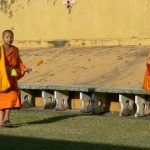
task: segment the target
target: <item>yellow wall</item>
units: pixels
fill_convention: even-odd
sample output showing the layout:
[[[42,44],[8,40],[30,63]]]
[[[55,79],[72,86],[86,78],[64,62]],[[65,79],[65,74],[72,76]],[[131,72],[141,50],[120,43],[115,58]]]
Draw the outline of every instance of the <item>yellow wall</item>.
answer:
[[[31,46],[35,47],[40,45],[47,46],[50,44],[43,41],[59,40],[69,40],[74,39],[67,45],[116,45],[120,44],[124,45],[137,44],[150,44],[150,18],[149,20],[150,12],[150,0],[77,0],[70,14],[63,3],[63,0],[17,0],[19,1],[14,0],[15,2],[10,5],[10,9],[5,8],[1,9],[3,12],[0,12],[0,33],[5,29],[13,29],[15,33],[15,37],[16,41],[23,41],[22,44],[24,46],[26,42],[27,47]],[[8,0],[7,6],[9,6],[10,0]],[[6,9],[8,13],[3,13]],[[39,41],[42,41],[44,42],[39,44]]]

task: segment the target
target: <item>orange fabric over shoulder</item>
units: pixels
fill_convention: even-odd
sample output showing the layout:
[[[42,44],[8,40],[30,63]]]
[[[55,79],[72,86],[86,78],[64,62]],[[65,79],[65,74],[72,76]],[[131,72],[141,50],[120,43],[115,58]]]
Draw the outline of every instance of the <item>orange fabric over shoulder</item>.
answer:
[[[17,85],[17,81],[24,75],[24,71],[20,71],[22,70],[21,69],[25,68],[25,67],[20,58],[18,48],[12,45],[8,51],[4,54],[5,58],[5,65],[7,73],[8,81],[9,79],[10,87],[5,91],[0,91],[0,110],[8,108],[20,108],[21,106],[20,92]],[[10,68],[14,69],[19,70],[17,76],[11,76],[10,70]],[[8,67],[9,69],[7,69]]]
[[[4,50],[3,46],[0,46],[0,90],[1,92],[6,91],[9,87],[10,89],[10,82],[9,82],[6,70],[5,61]]]

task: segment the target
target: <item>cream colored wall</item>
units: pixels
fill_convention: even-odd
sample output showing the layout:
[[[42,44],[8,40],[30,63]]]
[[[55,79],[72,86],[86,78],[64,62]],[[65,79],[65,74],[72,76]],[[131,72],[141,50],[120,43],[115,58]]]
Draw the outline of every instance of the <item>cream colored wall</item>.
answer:
[[[13,3],[8,11],[9,14],[12,11],[12,15],[11,19],[8,14],[0,13],[0,33],[5,29],[13,29],[15,33],[15,37],[16,41],[25,41],[19,44],[25,45],[25,42],[27,47],[33,45],[35,46],[44,44],[42,45],[46,46],[50,44],[47,43],[43,41],[60,40],[68,40],[75,39],[71,41],[69,45],[116,45],[121,44],[125,45],[136,44],[150,44],[150,18],[149,20],[150,12],[150,0],[76,0],[76,2],[72,9],[72,12],[69,14],[67,9],[63,3],[63,0],[30,0],[28,3],[28,0],[20,0]],[[39,44],[38,40],[43,42]],[[9,3],[12,0],[8,0]]]

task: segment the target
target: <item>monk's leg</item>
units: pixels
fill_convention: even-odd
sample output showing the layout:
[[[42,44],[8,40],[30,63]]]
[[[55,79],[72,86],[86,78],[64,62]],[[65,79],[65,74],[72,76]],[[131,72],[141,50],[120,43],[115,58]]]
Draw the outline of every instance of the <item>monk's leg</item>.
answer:
[[[3,123],[4,113],[4,110],[0,110],[0,127]]]
[[[12,109],[5,109],[4,113],[3,124],[4,127],[12,127],[12,123],[9,121],[10,115],[10,110]]]
[[[9,121],[10,115],[10,110],[12,109],[5,109],[4,114],[3,121]]]

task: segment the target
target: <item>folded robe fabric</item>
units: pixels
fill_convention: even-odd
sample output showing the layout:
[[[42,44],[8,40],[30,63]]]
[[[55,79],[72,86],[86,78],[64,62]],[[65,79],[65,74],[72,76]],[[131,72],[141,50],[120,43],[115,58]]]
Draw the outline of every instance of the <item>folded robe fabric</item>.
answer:
[[[10,88],[10,82],[9,82],[7,74],[6,69],[5,61],[4,50],[3,46],[0,46],[0,92],[6,91],[6,90]]]

